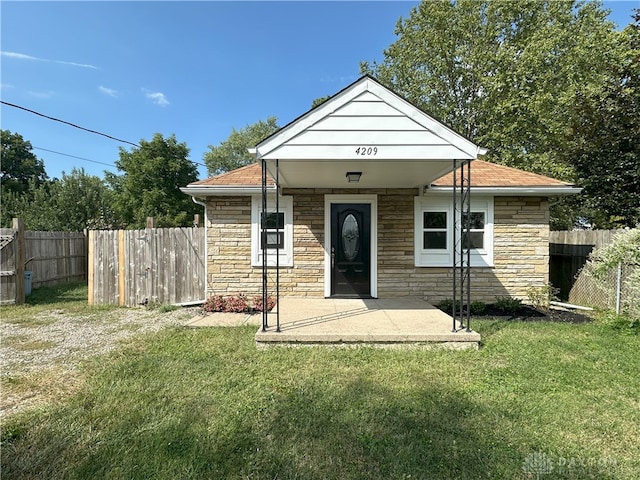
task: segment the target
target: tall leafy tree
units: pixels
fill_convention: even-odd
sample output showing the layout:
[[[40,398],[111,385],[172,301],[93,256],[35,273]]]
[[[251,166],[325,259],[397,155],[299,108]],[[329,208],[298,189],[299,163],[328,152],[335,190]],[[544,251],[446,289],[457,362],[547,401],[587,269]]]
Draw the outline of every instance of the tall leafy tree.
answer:
[[[38,184],[32,179],[29,183],[27,189],[22,192],[2,192],[2,224],[9,226],[12,217],[21,217],[24,221],[26,229],[33,230],[56,231],[79,231],[85,228],[108,228],[112,226],[113,222],[110,204],[110,192],[104,182],[98,177],[86,174],[85,170],[73,168],[70,174],[63,173],[61,178]]]
[[[576,103],[575,118],[567,134],[566,161],[574,166],[579,184],[584,187],[582,195],[573,202],[573,207],[596,228],[633,227],[640,224],[640,10],[636,10],[633,23],[619,33],[619,40],[625,54],[621,61],[611,66],[609,79],[603,91],[582,95]]]
[[[489,150],[488,160],[564,179],[572,179],[575,171],[562,154],[576,98],[602,89],[608,77],[609,66],[619,61],[621,53],[613,24],[606,20],[606,13],[599,2],[553,1],[450,0],[446,1],[424,1],[412,9],[408,18],[398,20],[395,31],[398,38],[384,53],[383,62],[361,63],[362,73],[369,73],[460,133]]]
[[[33,154],[31,143],[23,138],[20,134],[12,132],[8,130],[0,130],[0,155],[1,173],[0,182],[3,192],[22,192],[28,189],[31,179],[37,184],[43,183],[47,178],[43,161],[39,159]]]
[[[130,228],[144,228],[147,217],[155,217],[159,227],[187,226],[191,224],[194,215],[202,209],[193,203],[190,198],[178,189],[198,179],[197,166],[188,158],[189,152],[186,143],[178,143],[174,134],[166,138],[157,132],[151,141],[140,140],[140,147],[133,147],[130,151],[120,148],[119,159],[115,163],[122,176],[106,172],[105,179],[113,190],[114,197],[113,208],[120,225]]]
[[[209,146],[210,151],[206,152],[203,157],[208,170],[208,175],[217,175],[252,163],[254,160],[247,150],[253,147],[272,134],[279,130],[276,117],[268,117],[266,121],[261,120],[244,128],[239,130],[233,129],[229,137],[218,146]]]

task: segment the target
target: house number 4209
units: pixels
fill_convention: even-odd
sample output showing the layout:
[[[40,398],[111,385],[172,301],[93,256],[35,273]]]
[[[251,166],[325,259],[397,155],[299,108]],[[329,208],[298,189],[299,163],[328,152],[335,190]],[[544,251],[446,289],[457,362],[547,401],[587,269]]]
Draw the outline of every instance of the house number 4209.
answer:
[[[362,156],[373,156],[377,155],[378,151],[378,147],[371,147],[359,146],[355,151],[356,154]]]

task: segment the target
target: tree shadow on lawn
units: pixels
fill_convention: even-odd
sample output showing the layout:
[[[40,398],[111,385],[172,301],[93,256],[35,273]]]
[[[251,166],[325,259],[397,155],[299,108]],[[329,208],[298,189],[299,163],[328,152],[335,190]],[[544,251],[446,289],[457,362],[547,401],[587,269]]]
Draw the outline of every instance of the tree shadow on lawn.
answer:
[[[108,374],[100,389],[81,395],[64,407],[36,416],[14,433],[3,434],[2,478],[57,478],[330,479],[417,479],[534,478],[545,465],[532,465],[529,471],[523,471],[523,462],[538,452],[553,452],[547,441],[531,434],[535,426],[519,409],[504,409],[504,402],[476,401],[466,382],[420,375],[396,380],[393,388],[350,367],[333,375],[320,363],[310,374],[308,368],[295,373],[295,362],[326,361],[333,358],[323,353],[256,356],[253,351],[229,354],[235,364],[228,365],[218,346],[215,354],[202,352],[177,360],[164,354],[153,355],[153,361],[137,365],[135,358]],[[189,368],[199,371],[197,388],[185,389],[180,382],[189,383]],[[277,363],[269,374],[269,363],[281,359],[291,363],[282,367],[283,377],[279,378]],[[585,478],[573,471],[563,476],[555,470],[553,478]],[[592,478],[606,478],[612,472],[591,470]],[[129,377],[149,378],[140,392],[140,381],[128,381]],[[169,367],[171,375],[154,377],[154,372]],[[125,395],[135,398],[124,406],[116,400]],[[347,354],[340,359],[344,366],[355,359]],[[459,376],[468,375],[461,366]],[[233,374],[238,369],[243,369],[243,375]]]

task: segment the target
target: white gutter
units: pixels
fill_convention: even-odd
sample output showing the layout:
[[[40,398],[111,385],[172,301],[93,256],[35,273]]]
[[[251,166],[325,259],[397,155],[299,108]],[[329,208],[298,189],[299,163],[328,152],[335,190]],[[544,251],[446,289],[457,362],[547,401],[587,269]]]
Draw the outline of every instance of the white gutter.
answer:
[[[477,187],[471,186],[472,193],[499,196],[553,196],[577,194],[583,191],[581,187],[568,186],[548,187]],[[441,186],[429,186],[424,189],[424,193],[443,194],[451,194],[453,188]]]
[[[199,200],[196,197],[192,197],[192,201],[196,204],[200,205],[204,207],[204,226],[205,230],[204,241],[204,265],[205,269],[204,276],[204,300],[200,301],[182,303],[181,306],[186,306],[186,303],[191,304],[202,304],[206,301],[207,295],[208,263],[208,245],[207,224],[208,226],[207,208],[206,203]]]

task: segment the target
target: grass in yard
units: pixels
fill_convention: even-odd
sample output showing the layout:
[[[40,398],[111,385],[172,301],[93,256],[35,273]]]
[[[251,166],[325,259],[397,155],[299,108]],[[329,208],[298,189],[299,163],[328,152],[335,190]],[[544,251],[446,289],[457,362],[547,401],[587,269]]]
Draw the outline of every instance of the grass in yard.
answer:
[[[60,405],[13,418],[2,427],[2,478],[86,479],[91,478],[363,479],[437,478],[442,479],[506,478],[635,479],[640,476],[640,445],[636,436],[640,418],[640,336],[624,334],[600,323],[578,325],[536,322],[478,321],[474,326],[483,335],[484,347],[479,351],[447,351],[311,348],[255,350],[253,327],[197,329],[171,329],[133,341],[127,347],[85,366],[86,382],[79,392]]]
[[[8,305],[0,307],[0,321],[16,324],[26,328],[35,328],[55,322],[55,318],[50,314],[63,313],[73,316],[81,316],[85,319],[94,316],[98,319],[102,313],[114,310],[118,306],[106,305],[87,305],[87,283],[71,283],[52,287],[41,287],[33,290],[31,295],[27,296],[25,304],[21,305]]]
[[[30,336],[26,335],[11,335],[2,337],[2,344],[6,347],[11,347],[17,350],[25,351],[38,350],[43,350],[54,347],[56,343],[52,341],[34,339]]]

